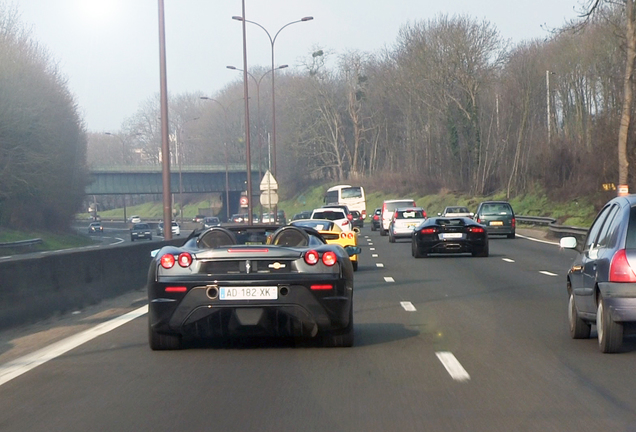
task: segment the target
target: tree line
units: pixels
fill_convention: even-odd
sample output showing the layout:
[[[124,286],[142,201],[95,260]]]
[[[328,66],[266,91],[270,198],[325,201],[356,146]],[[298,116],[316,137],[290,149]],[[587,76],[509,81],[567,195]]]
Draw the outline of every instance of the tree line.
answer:
[[[35,42],[20,21],[17,10],[0,0],[0,227],[58,230],[67,228],[83,202],[87,180],[86,151],[87,145],[86,132],[75,103],[63,77],[45,50]]]
[[[398,188],[416,185],[422,193],[435,193],[442,189],[483,196],[500,190],[513,197],[538,186],[561,198],[597,193],[618,179],[617,137],[623,101],[626,51],[626,2],[615,4],[596,4],[597,9],[584,20],[546,33],[546,38],[527,41],[511,46],[490,22],[465,16],[443,16],[403,25],[393,45],[376,53],[353,51],[338,54],[317,46],[295,67],[276,72],[276,154],[278,179],[288,196],[315,182],[359,182],[371,184],[380,177],[384,186]],[[170,113],[173,165],[240,163],[246,160],[242,75],[237,74],[237,80],[205,99],[204,93],[189,93],[170,97]],[[153,97],[127,120],[117,137],[94,134],[93,159],[112,164],[159,164],[160,133],[158,97]],[[270,69],[263,66],[250,69],[250,124],[252,161],[267,169],[270,164],[272,122]],[[633,145],[627,153],[628,160],[635,158]]]

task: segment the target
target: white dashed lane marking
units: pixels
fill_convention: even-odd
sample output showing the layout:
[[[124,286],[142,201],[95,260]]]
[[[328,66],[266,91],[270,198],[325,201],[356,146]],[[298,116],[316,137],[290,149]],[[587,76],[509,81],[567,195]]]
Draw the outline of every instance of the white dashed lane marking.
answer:
[[[512,263],[516,262],[512,259],[506,258],[502,258],[502,260],[506,262]]]
[[[416,309],[414,305],[410,302],[406,301],[404,301],[400,302],[400,304],[405,311],[413,312],[417,310]]]
[[[395,282],[393,278],[391,277],[384,277],[385,282],[390,283]]]
[[[556,274],[551,272],[545,271],[539,271],[539,273],[549,276],[555,277],[559,275]]]
[[[375,249],[376,248],[373,247],[369,248],[371,251],[375,251]]]
[[[378,256],[378,254],[372,254],[372,257],[377,258]]]
[[[462,382],[470,380],[470,376],[467,372],[451,352],[442,351],[444,352],[436,352],[436,355],[446,369],[447,371],[454,380]]]
[[[382,268],[383,266],[384,268],[384,264],[382,263],[376,263],[376,267]]]

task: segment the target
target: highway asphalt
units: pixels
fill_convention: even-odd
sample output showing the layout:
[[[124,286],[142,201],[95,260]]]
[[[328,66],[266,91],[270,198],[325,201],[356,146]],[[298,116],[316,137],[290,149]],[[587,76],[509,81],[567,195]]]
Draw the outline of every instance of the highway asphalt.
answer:
[[[354,312],[356,341],[353,348],[330,349],[272,341],[249,344],[197,345],[183,351],[153,352],[148,347],[144,287],[133,287],[127,296],[36,325],[0,333],[0,431],[469,431],[557,431],[636,430],[635,370],[636,340],[629,338],[620,354],[600,354],[595,338],[573,341],[568,335],[565,275],[574,255],[548,239],[491,238],[489,258],[443,256],[413,259],[408,241],[390,242],[365,226],[360,236],[360,267],[355,276]],[[46,350],[56,342],[57,356]],[[82,338],[68,339],[84,330]],[[130,321],[120,318],[131,311]],[[75,348],[69,343],[82,339]]]

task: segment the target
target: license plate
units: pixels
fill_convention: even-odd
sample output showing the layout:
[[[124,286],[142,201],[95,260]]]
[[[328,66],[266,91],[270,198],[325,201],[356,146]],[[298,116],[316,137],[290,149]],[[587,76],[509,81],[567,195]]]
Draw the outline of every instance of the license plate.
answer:
[[[276,300],[278,293],[276,286],[265,286],[261,287],[219,287],[219,299],[222,300]]]
[[[441,236],[441,238],[446,239],[453,239],[462,238],[463,234],[461,233],[442,233]]]
[[[491,221],[490,224],[492,226],[501,226],[503,225],[503,221]]]

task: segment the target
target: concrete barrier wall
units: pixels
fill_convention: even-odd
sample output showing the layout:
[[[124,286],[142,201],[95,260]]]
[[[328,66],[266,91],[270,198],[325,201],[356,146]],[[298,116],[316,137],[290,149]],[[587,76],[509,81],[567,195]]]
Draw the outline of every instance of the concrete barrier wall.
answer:
[[[106,247],[59,252],[29,259],[18,259],[0,262],[0,330],[15,326],[45,319],[55,315],[70,312],[145,286],[149,265],[151,259],[150,252],[167,244],[182,245],[185,239],[179,238],[170,241],[156,242],[138,242]]]

